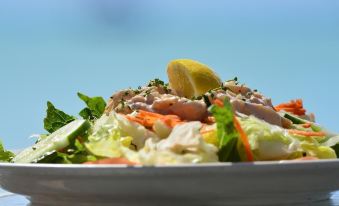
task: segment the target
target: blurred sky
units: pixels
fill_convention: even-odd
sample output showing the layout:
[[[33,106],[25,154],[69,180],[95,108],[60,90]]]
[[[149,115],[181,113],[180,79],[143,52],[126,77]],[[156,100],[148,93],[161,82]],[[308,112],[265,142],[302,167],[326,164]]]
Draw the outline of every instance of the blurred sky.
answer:
[[[51,101],[59,108],[75,116],[84,105],[77,98],[76,93],[80,91],[91,96],[99,95],[108,98],[114,91],[131,86],[136,87],[143,84],[156,77],[167,80],[165,71],[168,61],[177,58],[190,58],[198,60],[210,66],[224,79],[230,79],[236,76],[243,82],[272,98],[275,104],[297,98],[302,98],[308,111],[315,112],[318,122],[339,133],[338,80],[339,70],[339,0],[309,0],[259,1],[245,0],[241,1],[193,0],[172,1],[142,0],[138,1],[130,0],[45,0],[1,0],[0,5],[0,137],[8,148],[22,148],[33,143],[35,139],[27,139],[31,134],[44,133],[42,122],[45,114],[47,100]]]

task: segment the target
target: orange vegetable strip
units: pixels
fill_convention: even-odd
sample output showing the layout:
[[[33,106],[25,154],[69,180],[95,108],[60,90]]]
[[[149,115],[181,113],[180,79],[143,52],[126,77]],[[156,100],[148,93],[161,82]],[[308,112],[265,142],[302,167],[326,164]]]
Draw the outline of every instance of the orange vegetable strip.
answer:
[[[223,107],[224,105],[224,104],[220,99],[216,99],[212,102],[215,104],[220,107]]]
[[[248,138],[246,134],[243,130],[240,124],[240,123],[234,115],[233,118],[234,125],[239,134],[245,148],[245,150],[248,161],[254,161],[253,152],[252,154],[251,148],[249,143]],[[220,107],[223,107],[224,105],[224,104],[220,99],[216,99],[212,102],[215,104]]]
[[[133,116],[127,115],[124,116],[128,119],[128,120],[136,122],[141,124],[144,122],[142,120],[137,118]]]
[[[300,125],[305,128],[309,128],[313,125],[310,123],[307,123]]]
[[[253,153],[252,153],[248,138],[246,134],[243,130],[240,124],[240,123],[234,115],[233,119],[235,128],[236,128],[239,134],[245,148],[245,150],[248,161],[252,161],[254,160]]]
[[[108,159],[103,159],[95,161],[88,162],[82,163],[85,164],[110,164],[125,165],[134,166],[132,165],[137,165],[137,163],[132,162],[125,158],[106,158]]]
[[[290,112],[297,115],[305,115],[306,111],[303,107],[303,103],[301,99],[296,99],[298,100],[293,100],[288,103],[283,103],[278,105],[274,107],[275,109],[275,110],[279,111],[283,110],[289,112]]]
[[[181,121],[179,117],[174,115],[167,115],[160,119],[162,121],[168,126],[173,128],[174,127],[179,124],[181,124],[184,122],[182,121]]]
[[[319,158],[310,156],[308,156],[304,157],[295,159],[295,161],[302,160],[302,161],[313,160],[319,160]]]
[[[216,122],[214,117],[212,116],[208,116],[204,121],[208,124],[212,124]]]
[[[157,120],[160,120],[170,127],[173,127],[179,124],[183,123],[179,116],[175,115],[163,115],[156,113],[146,111],[142,110],[139,110],[139,111],[135,117],[134,116],[126,115],[126,118],[130,120],[130,121],[134,121],[145,126],[146,127],[153,127],[153,126]]]
[[[327,135],[323,132],[315,132],[307,131],[303,131],[292,129],[291,129],[287,131],[291,134],[292,134],[304,136],[309,137],[313,137],[311,136],[317,137],[315,136],[319,137],[323,137]]]
[[[142,110],[139,110],[138,113],[139,115],[144,116],[152,117],[156,118],[160,118],[164,116],[165,115],[157,114],[159,113],[150,112]]]

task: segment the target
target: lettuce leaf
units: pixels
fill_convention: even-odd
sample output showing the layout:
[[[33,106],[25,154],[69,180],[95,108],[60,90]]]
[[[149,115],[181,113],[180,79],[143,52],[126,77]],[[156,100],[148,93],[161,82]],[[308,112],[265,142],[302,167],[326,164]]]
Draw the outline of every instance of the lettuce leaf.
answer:
[[[78,97],[86,103],[87,107],[80,111],[79,115],[85,119],[92,120],[94,120],[100,118],[104,112],[106,105],[106,104],[105,100],[101,97],[89,97],[79,92],[78,95]]]
[[[76,118],[63,112],[63,111],[56,109],[54,105],[50,102],[48,100],[47,105],[47,115],[44,120],[44,128],[50,133],[52,133],[71,122],[75,120]]]
[[[5,150],[1,141],[0,142],[0,162],[10,162],[11,160],[14,156],[14,154],[12,152],[8,151]]]
[[[287,160],[300,158],[305,156],[316,157],[320,159],[335,159],[336,157],[335,151],[330,147],[338,141],[334,139],[325,143],[319,143],[316,137],[306,137],[295,135],[289,134],[288,130],[282,128],[278,126],[269,124],[268,123],[253,116],[241,118],[242,127],[248,136],[248,137],[255,160],[261,161],[272,160]]]
[[[237,147],[238,143],[239,135],[234,125],[233,118],[234,114],[231,105],[229,101],[225,100],[224,102],[224,106],[220,107],[216,105],[212,105],[209,110],[215,118],[217,125],[217,135],[219,142],[219,153],[218,151],[219,160],[223,162],[236,162],[240,161],[239,153]]]
[[[113,114],[107,115],[103,115],[100,119],[96,120],[92,128],[92,132],[89,136],[87,141],[85,142],[85,146],[88,151],[92,154],[99,157],[108,157],[112,158],[116,157],[120,157],[122,154],[120,149],[122,146],[120,142],[121,135],[121,131],[119,127],[118,120],[116,119],[116,115],[112,113]]]
[[[335,152],[337,157],[339,157],[339,135],[334,136],[330,137],[326,140],[326,141],[321,144],[324,146],[331,147]]]
[[[40,163],[51,163],[70,164],[79,164],[90,161],[96,161],[97,159],[96,157],[88,153],[88,152],[82,143],[77,139],[69,146],[69,147],[64,150],[66,151],[60,152],[54,151],[46,155],[37,162]]]

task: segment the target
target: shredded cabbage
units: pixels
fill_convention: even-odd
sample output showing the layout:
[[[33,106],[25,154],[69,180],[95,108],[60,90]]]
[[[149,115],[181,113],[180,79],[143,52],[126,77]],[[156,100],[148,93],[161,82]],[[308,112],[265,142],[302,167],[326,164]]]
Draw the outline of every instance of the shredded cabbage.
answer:
[[[316,157],[320,159],[329,159],[336,158],[335,151],[331,147],[323,145],[319,142],[317,138],[311,137],[304,137],[292,135],[287,132],[287,130],[277,126],[269,124],[252,116],[247,117],[241,117],[241,124],[245,132],[247,133],[252,150],[256,160],[276,160],[293,159],[307,155],[308,156]]]

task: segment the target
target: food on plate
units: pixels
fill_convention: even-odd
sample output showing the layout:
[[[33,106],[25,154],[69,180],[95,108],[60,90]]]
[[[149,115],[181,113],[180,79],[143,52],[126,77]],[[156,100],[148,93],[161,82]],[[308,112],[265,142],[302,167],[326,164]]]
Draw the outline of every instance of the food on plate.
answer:
[[[51,102],[47,102],[47,115],[44,121],[44,127],[48,133],[39,136],[35,144],[16,155],[0,147],[0,160],[18,163],[54,163],[77,164],[115,164],[138,165],[163,165],[197,163],[226,162],[240,162],[282,160],[297,160],[336,159],[339,151],[339,136],[331,133],[315,122],[314,114],[306,112],[301,99],[294,100],[274,106],[270,98],[244,84],[240,83],[237,78],[224,81],[209,67],[196,61],[185,59],[179,59],[169,63],[167,70],[169,84],[159,79],[152,80],[147,84],[134,89],[130,88],[115,92],[107,102],[101,97],[91,97],[78,93],[79,97],[87,106],[79,112],[79,117],[69,115],[58,109]]]

